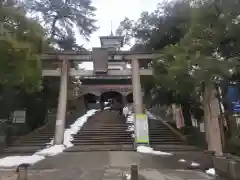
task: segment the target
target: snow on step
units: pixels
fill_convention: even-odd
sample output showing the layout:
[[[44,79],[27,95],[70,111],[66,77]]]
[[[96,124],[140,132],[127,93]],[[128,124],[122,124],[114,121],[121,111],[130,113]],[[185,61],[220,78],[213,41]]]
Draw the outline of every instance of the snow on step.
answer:
[[[63,152],[66,149],[73,146],[73,144],[71,143],[73,140],[73,135],[77,134],[81,129],[82,126],[87,122],[88,118],[94,115],[98,110],[89,110],[86,114],[77,119],[70,127],[71,128],[66,129],[64,133],[64,143],[61,145],[53,145],[53,140],[52,140],[46,148],[38,151],[32,155],[30,156],[11,156],[3,158],[0,159],[0,167],[15,167],[19,165],[24,163],[32,165],[40,161],[45,159],[48,156],[54,156],[58,154]]]
[[[170,153],[160,151],[156,151],[151,148],[152,147],[142,146],[138,146],[137,148],[137,152],[150,154],[159,155],[173,155]]]

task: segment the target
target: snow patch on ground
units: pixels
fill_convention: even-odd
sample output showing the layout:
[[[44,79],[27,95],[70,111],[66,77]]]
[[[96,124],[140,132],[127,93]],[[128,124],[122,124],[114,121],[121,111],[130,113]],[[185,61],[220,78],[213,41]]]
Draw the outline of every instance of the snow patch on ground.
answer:
[[[93,116],[98,110],[90,110],[84,115],[77,119],[70,127],[71,128],[66,129],[64,133],[64,143],[61,145],[53,145],[53,141],[52,139],[50,143],[47,143],[50,145],[45,148],[45,149],[37,151],[37,152],[30,156],[11,156],[0,159],[0,166],[3,167],[12,167],[17,166],[24,163],[31,164],[33,164],[44,159],[48,156],[54,156],[58,154],[63,152],[66,149],[73,146],[72,142],[74,138],[73,139],[73,135],[77,134],[83,125],[85,124],[89,117]]]
[[[110,109],[110,107],[104,107],[104,110]]]
[[[32,155],[30,156],[11,156],[0,159],[0,166],[3,167],[12,167],[17,166],[24,163],[32,165],[33,164],[46,158],[43,156],[36,155]]]
[[[157,120],[156,116],[154,116],[151,112],[147,111],[146,112],[147,116],[151,119]]]
[[[134,119],[134,114],[129,114],[131,115],[128,115],[126,122],[128,125],[128,127],[126,131],[131,132],[132,132],[132,138],[135,138],[134,131],[135,133]]]
[[[130,127],[129,125],[127,131],[132,132],[134,131],[134,125],[130,125]]]
[[[58,154],[63,152],[66,148],[66,146],[62,145],[54,145],[52,146],[51,146],[45,149],[39,151],[35,153],[35,155],[44,156],[54,156]]]
[[[150,154],[159,155],[173,155],[173,154],[165,152],[160,151],[156,151],[154,150],[150,147],[142,146],[138,146],[137,148],[137,152]]]
[[[186,160],[184,159],[180,159],[179,162],[186,162]]]
[[[127,117],[127,121],[125,121],[129,124],[134,124],[134,114],[132,114]]]
[[[195,162],[192,162],[191,165],[192,167],[196,167],[200,166],[200,164]]]
[[[63,145],[54,145],[46,148],[35,153],[35,154],[45,156],[54,156],[58,154],[63,152],[64,150],[73,146],[73,144],[71,143],[74,139],[73,136],[77,134],[85,123],[87,122],[88,118],[94,115],[97,111],[98,110],[89,110],[86,114],[77,119],[70,127],[71,128],[66,129],[64,133],[64,141]],[[50,143],[52,145],[53,143],[53,139]]]
[[[131,174],[127,173],[124,175],[126,178],[126,180],[130,180],[131,178]]]
[[[209,168],[211,169],[206,170],[206,173],[210,175],[214,175],[212,176],[216,175],[215,169],[213,168]]]

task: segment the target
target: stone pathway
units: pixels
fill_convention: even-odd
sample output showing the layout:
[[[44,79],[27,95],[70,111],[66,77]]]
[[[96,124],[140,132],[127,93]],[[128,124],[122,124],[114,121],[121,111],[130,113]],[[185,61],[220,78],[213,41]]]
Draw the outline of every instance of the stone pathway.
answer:
[[[129,173],[131,163],[132,164],[137,164],[139,167],[140,180],[210,180],[215,178],[209,176],[202,172],[195,170],[187,170],[179,169],[179,163],[176,162],[173,157],[169,156],[161,156],[142,154],[135,152],[125,152],[103,151],[101,152],[91,152],[63,153],[54,157],[50,157],[36,164],[29,169],[29,180],[120,180],[123,173]],[[1,171],[0,169],[0,180],[10,180],[14,179],[14,174],[13,170]]]

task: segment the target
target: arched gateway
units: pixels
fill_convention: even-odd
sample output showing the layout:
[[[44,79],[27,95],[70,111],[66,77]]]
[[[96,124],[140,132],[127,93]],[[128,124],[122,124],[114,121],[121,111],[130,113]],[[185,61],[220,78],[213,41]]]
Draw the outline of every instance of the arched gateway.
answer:
[[[145,76],[152,75],[152,69],[148,67],[152,60],[156,58],[156,54],[149,52],[142,52],[120,51],[120,48],[123,43],[123,37],[115,36],[108,36],[104,37],[101,37],[101,48],[93,48],[93,51],[75,52],[43,53],[41,57],[43,65],[43,76],[56,76],[60,77],[60,90],[59,95],[57,117],[56,121],[55,144],[62,144],[64,138],[65,120],[65,113],[66,115],[68,80],[69,76],[78,76],[83,83],[79,86],[79,96],[85,95],[97,98],[106,97],[105,92],[114,91],[120,93],[122,97],[121,101],[125,103],[129,101],[133,100],[134,104],[134,109],[136,116],[136,127],[139,132],[136,139],[137,143],[148,143],[148,133],[146,128],[140,123],[147,123],[146,118],[145,121],[139,119],[144,118],[143,109],[142,90],[140,80],[140,75]],[[93,62],[93,70],[84,70],[72,66],[78,62]],[[131,68],[127,68],[127,64],[131,64]],[[131,99],[129,94],[133,93],[133,98]],[[91,84],[84,83],[87,79]],[[87,93],[93,94],[91,96]]]

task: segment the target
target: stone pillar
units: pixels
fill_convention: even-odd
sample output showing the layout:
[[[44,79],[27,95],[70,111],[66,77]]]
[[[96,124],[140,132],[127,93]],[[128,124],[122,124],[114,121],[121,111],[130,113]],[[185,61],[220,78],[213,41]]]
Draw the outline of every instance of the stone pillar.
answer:
[[[148,129],[148,120],[147,116],[144,112],[143,107],[142,92],[140,78],[139,63],[138,59],[133,59],[132,62],[132,77],[133,95],[133,99],[135,118],[134,124],[135,126],[135,140],[136,144],[134,145],[141,144],[149,144]]]
[[[122,105],[124,108],[127,104],[127,97],[124,95],[122,95]]]
[[[134,110],[135,114],[139,114],[143,113],[143,105],[142,94],[140,78],[139,63],[138,59],[134,59],[130,62],[132,62],[132,80],[133,92]]]
[[[57,115],[56,124],[55,136],[54,140],[54,144],[59,145],[63,143],[64,139],[65,124],[66,118],[67,97],[67,93],[68,75],[68,64],[67,60],[62,60],[61,65],[61,70],[60,85],[60,89],[58,103]]]

